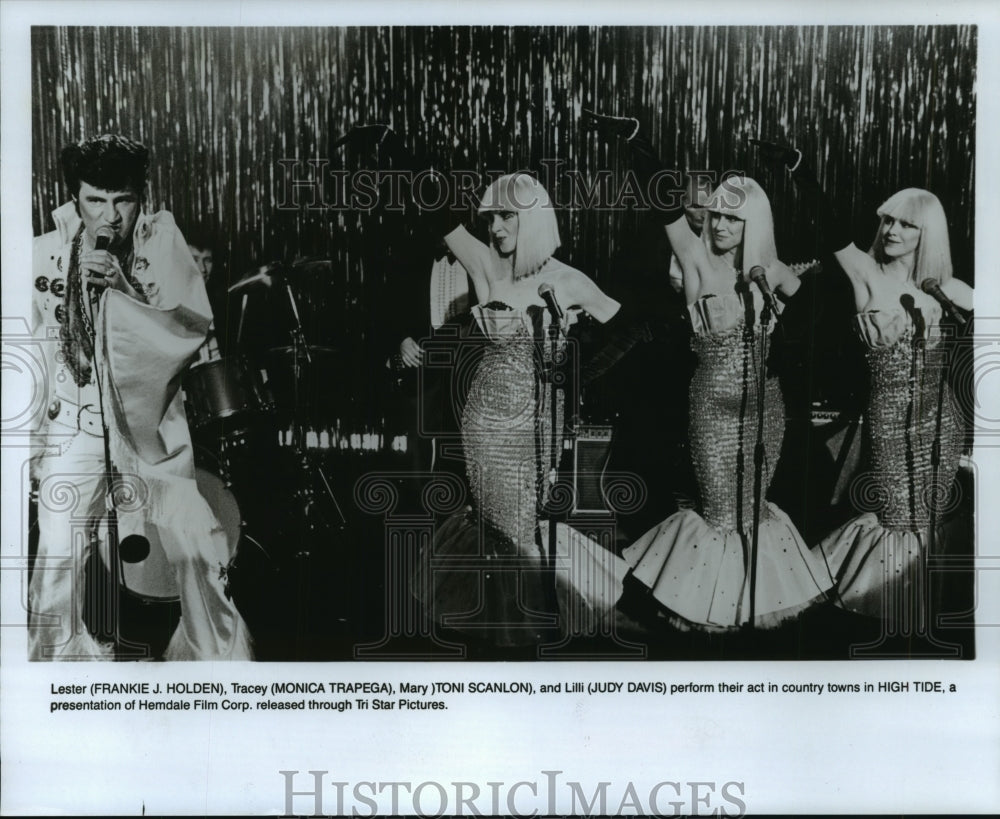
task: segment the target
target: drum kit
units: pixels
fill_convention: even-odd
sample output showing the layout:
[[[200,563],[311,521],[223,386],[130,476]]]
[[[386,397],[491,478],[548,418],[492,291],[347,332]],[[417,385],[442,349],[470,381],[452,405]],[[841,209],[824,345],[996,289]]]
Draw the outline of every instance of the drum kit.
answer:
[[[226,574],[229,591],[260,646],[270,638],[272,659],[300,659],[309,653],[303,646],[316,603],[308,599],[319,561],[331,561],[338,542],[343,541],[347,522],[315,447],[310,446],[320,419],[330,419],[329,395],[336,393],[336,352],[333,347],[308,343],[296,292],[317,275],[332,272],[329,260],[308,259],[286,264],[272,264],[250,272],[228,288],[229,295],[240,297],[235,341],[222,357],[198,362],[189,369],[183,382],[185,405],[194,444],[198,487],[224,528],[234,553]],[[253,342],[268,334],[259,331],[258,321],[246,321],[251,297],[267,289],[272,300],[276,293],[291,319],[286,343],[254,350],[246,326],[254,327]],[[346,623],[346,613],[337,612],[332,623]]]

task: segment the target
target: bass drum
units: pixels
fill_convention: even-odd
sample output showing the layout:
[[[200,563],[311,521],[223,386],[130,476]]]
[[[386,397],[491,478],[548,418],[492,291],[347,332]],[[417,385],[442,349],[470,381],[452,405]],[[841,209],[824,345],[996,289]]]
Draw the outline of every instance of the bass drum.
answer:
[[[131,532],[121,527],[119,533],[121,539],[119,547],[122,563],[122,584],[126,590],[141,600],[149,602],[179,600],[180,596],[175,574],[159,537],[153,527],[141,532]],[[237,500],[218,475],[218,466],[213,456],[196,448],[196,480],[199,492],[209,505],[225,534],[230,557],[235,554],[241,534],[242,518]]]

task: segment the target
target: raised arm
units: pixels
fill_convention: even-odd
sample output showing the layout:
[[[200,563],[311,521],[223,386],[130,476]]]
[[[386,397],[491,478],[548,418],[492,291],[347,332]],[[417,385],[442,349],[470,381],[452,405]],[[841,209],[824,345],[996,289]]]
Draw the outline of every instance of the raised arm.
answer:
[[[702,272],[711,269],[707,252],[699,237],[692,231],[685,217],[682,197],[679,191],[684,177],[679,170],[666,167],[648,139],[640,133],[639,121],[631,117],[614,117],[598,114],[585,109],[585,129],[596,132],[605,142],[624,142],[627,147],[631,169],[652,210],[663,224],[673,252],[682,270],[685,293],[698,291]]]
[[[870,296],[869,278],[873,271],[874,263],[871,257],[853,243],[849,219],[839,210],[834,202],[821,186],[815,172],[798,149],[763,140],[752,140],[758,147],[764,160],[785,167],[815,218],[815,231],[819,255],[833,255],[850,280],[855,292],[855,301],[859,306],[868,303]]]
[[[648,195],[650,206],[662,222],[672,250],[680,265],[684,279],[685,292],[699,292],[702,271],[707,269],[710,264],[707,252],[700,237],[692,231],[685,214],[682,197],[678,191],[684,176],[680,171],[666,168],[650,142],[643,134],[635,131],[626,140],[638,180]]]
[[[468,232],[464,226],[459,224],[444,234],[444,240],[449,249],[460,263],[464,266],[472,281],[479,302],[484,304],[488,301],[490,291],[488,273],[492,260],[488,246]]]

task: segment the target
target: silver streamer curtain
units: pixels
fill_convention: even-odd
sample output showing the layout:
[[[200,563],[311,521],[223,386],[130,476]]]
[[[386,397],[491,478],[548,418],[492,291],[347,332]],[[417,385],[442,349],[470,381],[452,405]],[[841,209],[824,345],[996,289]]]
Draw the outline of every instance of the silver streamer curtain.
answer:
[[[152,149],[151,205],[170,209],[193,242],[214,247],[230,280],[270,261],[315,255],[333,260],[329,298],[365,308],[363,245],[356,239],[362,216],[346,210],[279,210],[288,167],[280,160],[329,160],[329,169],[351,167],[332,143],[354,123],[389,122],[421,154],[443,157],[456,169],[541,171],[545,159],[592,178],[600,168],[625,169],[622,152],[600,147],[580,130],[582,108],[637,116],[666,163],[682,169],[741,169],[760,179],[773,199],[780,255],[792,262],[808,257],[809,214],[798,207],[787,181],[762,167],[748,139],[762,135],[800,145],[843,208],[851,208],[859,237],[871,236],[875,207],[893,191],[912,184],[938,193],[948,214],[957,276],[973,280],[976,28],[966,27],[556,28],[38,28],[33,31],[33,215],[36,234],[51,228],[48,212],[64,198],[57,157],[63,144],[103,132],[122,132],[145,142]],[[634,214],[568,207],[560,213],[564,259],[600,279],[614,274],[609,261],[625,240]]]

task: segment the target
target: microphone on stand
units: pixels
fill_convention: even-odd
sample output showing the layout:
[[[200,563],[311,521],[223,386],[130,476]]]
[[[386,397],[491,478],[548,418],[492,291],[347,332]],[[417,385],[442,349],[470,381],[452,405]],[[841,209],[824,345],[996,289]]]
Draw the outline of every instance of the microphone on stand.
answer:
[[[556,298],[553,285],[547,282],[541,284],[538,288],[538,295],[542,298],[551,317],[551,323],[549,329],[549,338],[552,344],[552,359],[549,363],[549,377],[553,379],[557,365],[557,340],[562,333],[562,322],[564,313]]]
[[[926,278],[920,284],[920,288],[924,293],[929,295],[939,302],[942,306],[954,319],[960,327],[965,327],[967,320],[958,307],[943,291],[938,280],[933,278]]]
[[[759,289],[772,312],[776,323],[779,317],[778,303],[767,281],[765,268],[759,265],[755,265],[748,271],[748,277]]]
[[[549,283],[542,283],[538,289],[538,295],[543,299],[548,310],[554,322],[561,327],[561,324],[564,318],[564,313],[557,301],[553,285]]]

